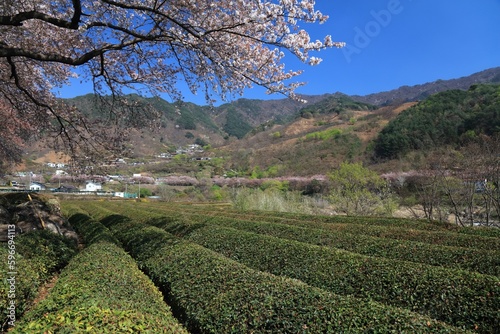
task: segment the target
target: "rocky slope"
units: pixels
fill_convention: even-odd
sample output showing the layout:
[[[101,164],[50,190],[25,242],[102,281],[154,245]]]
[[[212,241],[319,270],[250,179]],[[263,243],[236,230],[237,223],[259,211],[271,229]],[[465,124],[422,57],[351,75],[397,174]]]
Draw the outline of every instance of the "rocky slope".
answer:
[[[54,198],[34,193],[19,192],[17,193],[9,193],[0,195],[0,241],[7,241],[9,225],[15,225],[16,234],[24,233],[35,230],[46,229],[58,234],[77,239],[77,235],[62,216],[58,200]]]

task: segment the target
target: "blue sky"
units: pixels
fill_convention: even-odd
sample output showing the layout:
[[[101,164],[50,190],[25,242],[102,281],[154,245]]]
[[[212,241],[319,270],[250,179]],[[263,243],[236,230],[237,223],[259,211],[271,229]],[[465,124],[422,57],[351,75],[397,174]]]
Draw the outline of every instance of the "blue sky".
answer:
[[[303,28],[309,31],[314,39],[322,39],[326,35],[331,35],[334,41],[342,41],[347,43],[347,48],[325,50],[313,55],[323,58],[323,62],[316,66],[309,66],[301,63],[292,56],[284,57],[287,69],[304,69],[304,74],[297,79],[308,83],[296,91],[300,94],[319,94],[339,92],[362,95],[394,89],[404,85],[415,85],[442,79],[450,79],[468,75],[490,68],[500,66],[500,0],[360,0],[356,1],[342,0],[316,0],[316,8],[331,17],[325,24],[304,24]],[[242,97],[264,99],[283,98],[279,95],[265,95],[264,89],[256,87],[246,91]],[[184,100],[205,105],[202,92],[195,96],[186,91]],[[75,95],[74,86],[73,89],[63,90],[63,95]]]
[[[353,1],[317,0],[318,9],[330,15],[330,21],[323,26],[314,27],[314,33],[329,33],[337,40],[345,41],[348,45],[344,50],[330,50],[320,53],[325,61],[315,68],[307,68],[305,79],[309,82],[309,86],[303,89],[303,93],[328,92],[340,91],[349,94],[367,94],[392,89],[404,85],[413,85],[441,79],[449,79],[467,75],[492,67],[500,66],[500,0],[369,0]]]

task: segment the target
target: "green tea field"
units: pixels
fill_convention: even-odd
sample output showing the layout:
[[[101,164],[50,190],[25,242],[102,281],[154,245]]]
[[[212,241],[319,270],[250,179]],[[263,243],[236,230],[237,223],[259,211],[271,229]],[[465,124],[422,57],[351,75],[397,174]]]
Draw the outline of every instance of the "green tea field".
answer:
[[[62,271],[47,298],[30,309],[19,321],[13,332],[87,332],[220,333],[500,333],[500,229],[461,228],[423,221],[373,217],[317,216],[259,211],[241,212],[222,205],[123,201],[64,201],[62,205],[63,211],[81,238],[84,246]]]

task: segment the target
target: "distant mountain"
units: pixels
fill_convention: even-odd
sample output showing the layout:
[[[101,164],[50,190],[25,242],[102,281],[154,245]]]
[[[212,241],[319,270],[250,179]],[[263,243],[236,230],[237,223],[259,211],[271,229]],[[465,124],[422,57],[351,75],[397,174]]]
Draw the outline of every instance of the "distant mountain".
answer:
[[[329,94],[311,96],[301,96],[306,102],[300,102],[289,99],[269,100],[260,100],[240,99],[231,103],[225,104],[219,107],[215,111],[216,115],[216,120],[223,128],[226,133],[241,139],[245,134],[249,133],[252,129],[256,130],[267,127],[273,124],[285,124],[290,122],[299,117],[308,117],[319,114],[339,113],[348,110],[373,110],[374,106],[355,101],[347,95],[339,93]]]
[[[344,112],[350,110],[362,111],[373,110],[378,108],[374,105],[353,100],[350,96],[340,93],[336,93],[331,95],[327,95],[325,98],[320,100],[320,101],[302,108],[299,112],[301,117],[307,118],[320,115],[329,114],[335,114],[339,115]]]
[[[373,105],[361,103],[356,104],[348,97],[332,96],[301,109],[300,116],[285,124],[274,124],[221,148],[230,159],[234,170],[248,173],[248,165],[266,175],[313,175],[326,174],[344,161],[359,161],[369,164],[378,164],[378,168],[392,170],[391,159],[396,159],[397,168],[410,168],[416,164],[424,164],[425,159],[446,147],[446,151],[460,150],[468,144],[479,141],[500,133],[500,84],[472,84],[468,90],[454,89],[435,94],[419,102],[409,102],[398,105],[383,106],[373,109]],[[338,105],[350,105],[353,107],[336,113]],[[413,153],[420,158],[414,160]]]
[[[201,142],[217,146],[227,145],[229,138],[242,139],[246,136],[254,136],[275,126],[290,124],[300,118],[315,118],[323,116],[327,118],[334,117],[349,121],[348,111],[373,113],[377,107],[393,105],[395,108],[403,103],[422,100],[436,93],[453,89],[466,90],[472,85],[480,83],[491,83],[500,82],[500,67],[490,69],[465,77],[449,80],[442,80],[415,86],[404,86],[394,90],[363,96],[350,96],[340,93],[318,95],[300,96],[308,102],[304,103],[285,98],[272,100],[240,99],[217,107],[201,106],[187,102],[179,102],[171,103],[157,97],[151,98],[144,98],[137,95],[129,95],[130,100],[145,106],[145,110],[156,112],[161,115],[160,126],[152,131],[138,124],[138,128],[130,127],[132,145],[136,156],[151,155],[178,146]],[[93,94],[65,100],[70,104],[75,106],[85,114],[100,117],[105,108]]]
[[[367,148],[389,121],[395,118],[401,112],[416,103],[407,103],[400,106],[394,106],[380,107],[374,110],[372,105],[352,101],[346,97],[336,97],[331,96],[319,102],[303,108],[292,121],[281,124],[269,124],[254,131],[240,140],[230,142],[218,150],[229,159],[231,168],[238,173],[248,172],[248,168],[258,168],[261,174],[269,176],[282,175],[307,176],[328,174],[343,161],[367,161]],[[343,109],[336,113],[340,104],[353,105],[353,109]]]
[[[256,167],[269,175],[312,175],[328,173],[342,161],[373,161],[375,155],[381,159],[376,160],[381,166],[394,157],[402,157],[416,149],[431,150],[450,144],[459,147],[462,142],[481,136],[500,132],[500,122],[497,117],[498,105],[498,88],[481,87],[480,83],[500,83],[500,67],[483,71],[467,77],[412,86],[365,96],[350,96],[340,93],[306,96],[302,96],[308,103],[302,103],[285,98],[272,100],[240,99],[217,107],[201,106],[187,102],[169,102],[157,97],[145,98],[135,95],[128,96],[128,106],[140,106],[132,115],[139,115],[144,111],[149,115],[161,114],[161,118],[154,127],[146,126],[134,117],[127,118],[128,157],[137,158],[153,157],[166,152],[174,152],[180,146],[198,143],[202,145],[209,144],[217,149],[216,154],[227,157],[230,168],[238,173]],[[95,119],[106,121],[107,104],[115,102],[109,97],[98,97],[91,94],[64,100]],[[42,141],[28,149],[30,158],[34,160],[40,157],[53,157],[44,148]]]
[[[220,106],[214,109],[215,116],[214,120],[222,129],[227,123],[227,116],[230,115],[230,119],[238,119],[244,128],[257,127],[263,124],[276,123],[285,123],[291,121],[299,114],[303,115],[314,110],[315,115],[321,110],[335,111],[338,106],[355,110],[365,110],[361,105],[355,106],[353,101],[375,106],[398,105],[408,102],[420,101],[436,93],[452,89],[468,90],[471,85],[481,83],[500,83],[500,66],[457,79],[441,80],[414,86],[403,86],[394,90],[363,96],[356,95],[350,96],[338,92],[331,94],[300,96],[308,102],[302,103],[288,99],[265,100],[247,99],[243,98]],[[240,132],[236,137],[241,138]]]
[[[500,67],[498,67],[489,69],[467,76],[455,79],[445,80],[439,80],[419,85],[411,86],[403,86],[393,90],[361,96],[355,95],[351,96],[354,100],[379,106],[388,105],[395,105],[407,102],[418,101],[422,100],[433,94],[453,89],[467,90],[472,84],[487,83],[500,83]]]
[[[328,94],[315,96],[303,96],[308,101],[304,103],[289,99],[265,100],[242,99],[216,107],[201,106],[188,102],[180,102],[170,103],[158,97],[144,98],[137,95],[130,95],[125,97],[129,102],[123,105],[132,105],[136,108],[135,115],[140,115],[141,111],[161,115],[160,128],[154,135],[160,138],[162,143],[167,142],[183,145],[187,144],[199,137],[206,142],[214,144],[221,144],[222,138],[236,137],[240,139],[255,128],[264,124],[289,122],[302,113],[304,108],[312,113],[319,109],[323,112],[336,112],[347,109],[363,109],[365,104],[353,101],[348,95],[339,94]],[[110,108],[113,103],[110,99],[97,97],[93,93],[65,100],[66,103],[75,107],[83,113],[94,118],[106,118],[109,112],[106,108]],[[135,117],[131,123],[131,129],[136,125],[141,128],[140,117]],[[323,101],[327,101],[321,105],[315,106]]]
[[[217,115],[217,119],[225,119],[226,114],[230,111],[234,111],[241,115],[243,121],[254,127],[270,121],[279,121],[286,120],[295,115],[303,108],[318,102],[330,96],[331,94],[322,95],[302,96],[300,97],[308,101],[304,103],[287,98],[282,99],[268,100],[248,99],[242,98],[232,102],[219,106],[215,111]]]
[[[137,95],[129,95],[125,97],[129,105],[133,105],[137,109],[130,113],[131,122],[125,122],[127,134],[130,138],[131,155],[135,157],[151,156],[170,151],[175,151],[175,147],[198,143],[220,145],[224,143],[225,132],[214,122],[214,114],[212,109],[206,106],[202,107],[192,103],[184,102],[170,103],[158,97],[144,98]],[[67,104],[75,107],[84,114],[94,118],[105,118],[109,113],[110,104],[101,98],[97,98],[94,93],[65,100]],[[160,119],[155,122],[154,129],[143,120],[160,115]]]

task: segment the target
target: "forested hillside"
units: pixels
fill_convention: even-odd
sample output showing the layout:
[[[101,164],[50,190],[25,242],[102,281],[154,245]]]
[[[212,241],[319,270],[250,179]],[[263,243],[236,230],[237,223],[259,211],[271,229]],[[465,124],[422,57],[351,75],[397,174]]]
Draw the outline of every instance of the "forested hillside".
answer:
[[[337,93],[309,106],[305,107],[300,110],[300,116],[306,118],[315,116],[319,115],[330,114],[336,114],[338,115],[342,112],[348,110],[374,110],[378,108],[374,105],[368,104],[369,103],[358,102],[354,100],[350,97],[343,94]]]
[[[334,113],[338,114],[347,110],[373,110],[377,107],[364,103],[356,102],[346,95],[342,94],[327,95],[312,97],[308,103],[304,104],[288,99],[266,101],[242,99],[217,107],[200,106],[187,102],[179,102],[171,103],[158,97],[150,98],[144,98],[137,95],[130,95],[119,102],[107,97],[98,97],[92,94],[65,100],[68,104],[75,107],[83,113],[98,121],[113,120],[113,109],[134,109],[137,117],[133,117],[129,120],[120,120],[132,126],[143,127],[147,125],[147,121],[158,115],[157,133],[167,128],[190,131],[197,130],[202,137],[209,137],[217,134],[221,136],[242,138],[253,129],[267,123],[287,123],[299,116],[307,117],[315,115]],[[166,133],[164,137],[169,137]]]
[[[183,145],[200,142],[223,148],[224,154],[231,156],[232,165],[238,169],[258,166],[264,170],[279,165],[282,173],[289,175],[305,175],[326,172],[344,160],[366,160],[373,156],[377,159],[387,159],[400,158],[410,151],[431,151],[446,145],[457,149],[484,135],[491,136],[500,131],[500,85],[490,84],[472,85],[468,90],[451,90],[435,94],[411,107],[377,107],[373,105],[355,101],[350,97],[340,93],[323,96],[318,102],[309,104],[295,111],[286,101],[281,105],[278,100],[273,102],[274,112],[270,113],[268,121],[256,126],[258,120],[264,121],[266,102],[255,100],[243,100],[217,107],[203,107],[190,103],[170,103],[159,98],[144,99],[137,96],[130,96],[131,105],[139,109],[138,105],[149,113],[159,113],[161,117],[159,125],[154,131],[144,130],[136,135],[131,135],[135,156],[156,154],[165,149],[165,145]],[[69,100],[71,103],[89,115],[98,114],[104,102],[89,95]],[[256,110],[256,118],[251,120],[252,110]],[[278,114],[275,108],[283,108]],[[142,125],[140,121],[134,120],[136,124]]]
[[[404,111],[381,131],[375,142],[375,154],[381,158],[393,158],[400,157],[412,150],[428,150],[444,145],[450,145],[458,147],[482,135],[491,136],[500,132],[500,85],[472,85],[468,91],[452,90],[436,94]]]
[[[127,125],[128,153],[123,156],[134,158],[155,156],[165,151],[174,151],[177,147],[197,143],[223,149],[218,153],[230,157],[233,168],[260,166],[265,169],[278,165],[287,167],[280,170],[283,174],[300,174],[323,173],[338,165],[343,160],[360,160],[371,164],[370,158],[375,157],[375,162],[402,157],[408,152],[416,150],[421,153],[447,145],[458,149],[463,145],[483,135],[491,136],[499,130],[499,84],[474,84],[466,90],[454,89],[432,95],[408,110],[399,112],[418,102],[380,107],[380,100],[373,94],[375,104],[360,102],[359,97],[339,93],[304,97],[309,102],[304,105],[289,99],[263,100],[241,99],[219,106],[200,106],[187,102],[171,102],[158,98],[144,98],[137,95],[129,95],[123,102],[115,101],[109,97],[97,97],[92,94],[65,100],[71,105],[81,110],[83,114],[92,116],[93,122],[111,122],[117,118],[110,109],[129,108],[136,117],[118,120]],[[404,100],[411,99],[413,93],[424,88],[434,91],[447,87],[460,87],[469,82],[494,82],[498,76],[498,69],[491,69],[463,78],[411,87],[402,87],[396,92],[381,92],[379,97],[395,95]],[[34,152],[40,152],[39,148],[33,147]],[[38,153],[31,153],[36,160]],[[337,135],[324,137],[327,133]]]

